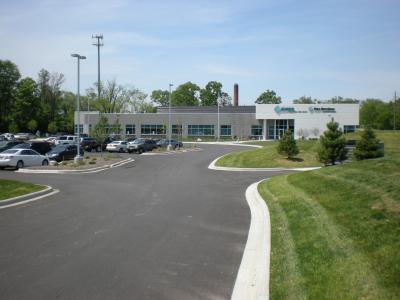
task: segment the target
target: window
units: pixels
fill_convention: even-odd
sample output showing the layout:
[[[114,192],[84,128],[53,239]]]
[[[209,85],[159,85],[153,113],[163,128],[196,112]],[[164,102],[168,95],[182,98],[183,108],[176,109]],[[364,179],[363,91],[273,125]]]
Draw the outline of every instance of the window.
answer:
[[[83,133],[83,124],[80,124],[79,127],[79,132],[82,133]],[[76,123],[74,129],[75,130],[75,134],[79,133],[78,132],[78,128]]]
[[[294,119],[278,119],[274,120],[268,120],[267,123],[267,127],[268,139],[278,139],[282,137],[285,131],[286,132],[289,128],[293,135],[294,133]]]
[[[214,125],[188,125],[188,136],[214,136]]]
[[[355,132],[356,126],[354,125],[344,125],[343,127],[343,131],[344,133],[348,133]]]
[[[172,134],[175,135],[182,135],[182,125],[172,125]]]
[[[220,128],[220,136],[231,136],[231,125],[221,125]]]
[[[131,135],[135,134],[135,124],[126,124],[125,128],[125,132],[127,135]]]
[[[262,126],[260,125],[252,125],[251,128],[251,135],[254,136],[262,136]]]
[[[146,125],[141,125],[141,134],[144,135],[161,135],[165,134],[166,130],[166,126],[164,125],[150,125],[144,124]]]

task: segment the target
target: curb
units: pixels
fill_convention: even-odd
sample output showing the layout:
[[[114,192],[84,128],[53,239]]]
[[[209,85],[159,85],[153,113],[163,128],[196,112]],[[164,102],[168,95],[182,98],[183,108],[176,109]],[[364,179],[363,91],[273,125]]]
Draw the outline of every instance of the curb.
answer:
[[[259,145],[254,145],[235,142],[184,142],[182,143],[191,144],[203,144],[214,145],[231,146],[237,146],[248,147],[259,148],[263,148],[263,146]]]
[[[84,174],[89,173],[94,173],[106,170],[112,168],[116,167],[132,162],[136,161],[135,160],[131,158],[127,158],[129,159],[124,160],[111,164],[93,168],[88,169],[72,170],[64,169],[66,170],[54,170],[46,169],[48,170],[27,169],[20,169],[14,172],[24,173],[41,174],[71,174],[80,173]]]
[[[43,190],[15,197],[0,201],[0,209],[3,209],[35,201],[55,194],[59,192],[59,190],[55,189],[54,190],[51,186],[43,185],[47,187]]]
[[[246,199],[250,208],[251,216],[251,221],[247,241],[238,272],[231,298],[232,300],[249,299],[269,299],[269,276],[270,262],[271,240],[271,230],[270,217],[267,205],[261,196],[258,192],[258,185],[261,181],[249,185],[246,191]]]
[[[279,171],[307,171],[319,169],[322,167],[316,167],[296,168],[248,168],[228,167],[220,167],[215,165],[217,161],[218,160],[224,156],[224,155],[219,157],[212,161],[208,167],[208,169],[221,171],[252,172],[258,172]]]
[[[204,149],[199,148],[195,148],[195,149],[175,150],[162,152],[146,152],[140,155],[146,156],[150,156],[165,155],[179,154],[183,153],[194,152],[202,151]]]

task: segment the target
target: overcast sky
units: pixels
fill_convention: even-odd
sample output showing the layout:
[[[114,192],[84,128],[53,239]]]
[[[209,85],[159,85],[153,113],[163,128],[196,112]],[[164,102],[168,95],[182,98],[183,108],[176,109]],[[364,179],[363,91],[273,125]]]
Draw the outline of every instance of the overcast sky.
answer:
[[[17,64],[23,76],[36,78],[40,69],[64,73],[67,78],[64,89],[76,91],[76,61],[70,57],[71,52],[88,56],[81,66],[81,86],[83,91],[97,80],[97,51],[91,38],[92,34],[103,33],[105,46],[101,48],[102,80],[116,79],[119,83],[132,85],[149,94],[155,89],[167,89],[170,82],[177,86],[189,80],[203,87],[210,79],[222,82],[224,90],[232,95],[233,84],[238,82],[240,91],[239,102],[250,106],[262,91],[273,88],[286,103],[303,95],[324,99],[339,96],[361,99],[372,97],[388,100],[392,98],[395,89],[400,90],[400,1],[372,0],[332,0],[303,1],[299,0],[223,1],[151,1],[104,0],[90,1],[67,0],[19,1],[0,0],[0,59],[8,59]]]

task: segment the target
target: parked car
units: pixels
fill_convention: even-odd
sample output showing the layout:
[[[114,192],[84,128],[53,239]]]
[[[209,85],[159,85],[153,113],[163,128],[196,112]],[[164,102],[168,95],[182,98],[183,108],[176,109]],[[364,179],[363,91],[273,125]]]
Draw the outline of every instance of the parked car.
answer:
[[[138,138],[132,142],[128,143],[128,149],[127,149],[129,153],[135,152],[140,154],[147,151],[151,151],[157,147],[156,141],[148,139]]]
[[[5,139],[9,141],[13,141],[14,139],[14,135],[11,133],[4,133],[0,135],[5,138]]]
[[[60,136],[59,138],[55,140],[55,145],[64,144],[76,144],[78,142],[78,138],[77,136],[69,135],[63,135],[65,136]]]
[[[183,147],[183,146],[182,142],[174,140],[162,139],[158,141],[157,144],[158,147],[167,147],[170,143],[172,147],[174,149],[175,149]]]
[[[114,141],[106,145],[106,150],[110,152],[127,152],[127,146],[128,142],[124,141]]]
[[[62,144],[63,145],[58,145],[56,146],[48,152],[46,154],[50,160],[54,160],[58,162],[65,160],[72,159],[77,155],[77,147],[76,145]],[[84,156],[84,151],[81,146],[80,149],[80,155]]]
[[[14,138],[18,140],[27,140],[36,138],[36,136],[34,134],[30,133],[18,133],[14,135]]]
[[[0,141],[0,153],[13,147],[24,142],[20,141]]]
[[[22,168],[26,166],[47,165],[49,162],[47,157],[42,155],[35,151],[30,149],[8,149],[0,154],[0,168],[9,167],[14,167],[17,169]]]
[[[101,150],[101,145],[95,138],[87,137],[82,137],[81,140],[80,144],[85,151],[91,151],[96,150],[94,151],[100,152]]]
[[[27,141],[16,145],[12,148],[29,149],[31,149],[43,155],[50,151],[51,150],[51,146],[49,142],[43,141],[37,141],[33,140],[31,141]]]

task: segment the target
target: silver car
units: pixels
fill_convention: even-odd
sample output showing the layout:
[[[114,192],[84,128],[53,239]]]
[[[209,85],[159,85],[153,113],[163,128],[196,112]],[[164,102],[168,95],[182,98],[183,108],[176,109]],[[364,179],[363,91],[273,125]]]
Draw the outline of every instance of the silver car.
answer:
[[[48,158],[31,149],[20,149],[9,149],[0,153],[0,168],[9,167],[14,167],[17,169],[22,168],[26,166],[38,166],[43,165],[45,166],[49,164]]]
[[[114,141],[106,145],[106,150],[110,152],[127,152],[127,146],[128,142],[124,141]]]

